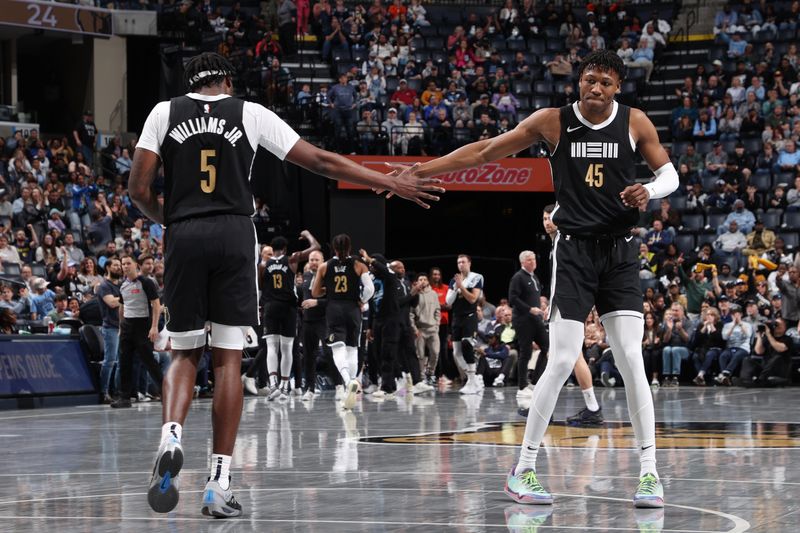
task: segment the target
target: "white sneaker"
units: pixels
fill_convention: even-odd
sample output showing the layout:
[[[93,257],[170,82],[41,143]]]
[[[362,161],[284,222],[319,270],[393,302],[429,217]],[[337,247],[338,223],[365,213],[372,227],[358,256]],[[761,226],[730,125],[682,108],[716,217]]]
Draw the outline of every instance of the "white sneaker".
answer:
[[[485,382],[482,375],[477,375],[476,373],[475,378],[475,379],[479,388],[479,390],[484,390],[485,386]]]
[[[396,393],[398,394],[402,392],[405,392],[405,380],[401,378],[395,378],[396,386]]]
[[[259,388],[257,392],[258,396],[269,396],[273,389],[268,386],[266,386],[262,388]]]
[[[344,398],[345,394],[345,389],[344,385],[337,385],[336,387],[335,394],[335,398],[336,400],[340,400]]]
[[[423,381],[421,381],[414,385],[411,391],[415,394],[422,394],[433,391],[435,389]]]
[[[379,389],[372,393],[372,397],[375,399],[381,399],[379,400],[385,399],[386,395],[385,391],[381,390],[383,389]]]
[[[149,402],[152,400],[151,399],[147,397],[147,396],[140,392],[137,393],[137,398],[138,402]]]
[[[358,393],[360,388],[360,383],[358,379],[353,379],[348,383],[346,391],[346,395],[343,401],[342,406],[344,409],[351,410],[355,407]]]
[[[516,395],[517,400],[528,400],[532,399],[533,394],[533,390],[529,387],[527,387],[523,389],[518,391]]]
[[[473,375],[473,377],[468,378],[467,383],[460,390],[460,394],[477,394],[483,389],[481,389],[477,379]]]
[[[254,395],[258,395],[258,390],[256,386],[256,382],[255,378],[247,377],[247,374],[242,374],[241,378],[243,386],[245,392]]]
[[[268,400],[272,401],[280,396],[282,392],[280,387],[273,387],[275,388],[270,388],[269,392],[267,396]]]
[[[315,396],[314,392],[309,389],[301,398],[301,401],[305,402],[309,402],[313,400]]]
[[[371,394],[375,393],[378,389],[378,388],[375,384],[371,384],[364,390],[364,394]]]
[[[650,384],[650,385],[651,390],[655,390],[654,391],[659,389],[660,385],[657,379],[653,379]]]
[[[405,386],[406,390],[412,392],[413,394],[413,389],[414,385],[412,377],[410,373],[405,374]]]
[[[493,382],[492,386],[495,387],[502,387],[504,386],[504,382],[505,376],[501,374],[497,376]]]

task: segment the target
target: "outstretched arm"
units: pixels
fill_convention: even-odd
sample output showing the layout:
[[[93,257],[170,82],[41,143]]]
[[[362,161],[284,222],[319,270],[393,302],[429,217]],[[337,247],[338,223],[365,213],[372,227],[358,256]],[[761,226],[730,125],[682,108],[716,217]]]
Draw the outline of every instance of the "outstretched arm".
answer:
[[[441,193],[445,190],[438,186],[439,180],[420,177],[408,168],[393,174],[383,174],[360,165],[340,155],[323,150],[301,139],[299,139],[286,156],[286,160],[313,172],[335,180],[344,181],[376,189],[387,190],[405,199],[412,201],[425,208],[431,207],[424,201],[438,201],[439,197],[432,193]]]
[[[551,148],[558,144],[560,133],[559,109],[553,108],[546,108],[538,111],[516,126],[513,130],[496,137],[470,143],[454,151],[447,155],[422,164],[416,170],[416,174],[424,179],[444,173],[473,167],[518,153],[535,143],[542,141],[547,142]]]
[[[327,264],[320,265],[314,278],[313,279],[311,292],[313,298],[319,298],[325,295],[325,289],[323,284],[323,280],[327,269]]]

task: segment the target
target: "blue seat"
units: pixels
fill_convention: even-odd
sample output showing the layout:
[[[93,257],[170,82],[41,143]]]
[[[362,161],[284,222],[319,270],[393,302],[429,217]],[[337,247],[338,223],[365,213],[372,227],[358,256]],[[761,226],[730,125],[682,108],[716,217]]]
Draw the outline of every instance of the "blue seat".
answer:
[[[777,212],[763,212],[759,217],[764,224],[765,228],[773,230],[777,230],[781,224],[781,213]]]
[[[682,210],[686,208],[686,197],[679,195],[674,195],[669,197],[670,202],[673,209],[678,210]]]
[[[684,214],[682,217],[682,231],[700,232],[704,229],[705,225],[704,216],[701,214]]]
[[[692,234],[680,234],[676,236],[675,243],[677,247],[679,252],[685,252],[694,251],[696,244],[696,236]]]
[[[783,223],[781,227],[790,230],[800,230],[800,212],[786,212],[783,217]]]
[[[771,187],[771,176],[768,174],[759,174],[757,173],[752,175],[750,179],[750,183],[756,187],[758,191],[763,192],[769,191]]]
[[[710,214],[708,217],[707,224],[711,230],[716,231],[719,226],[723,223],[727,216],[726,214]]]
[[[792,249],[796,248],[800,242],[800,236],[798,236],[798,233],[790,232],[786,233],[782,232],[778,234],[778,238],[782,238],[787,248]]]

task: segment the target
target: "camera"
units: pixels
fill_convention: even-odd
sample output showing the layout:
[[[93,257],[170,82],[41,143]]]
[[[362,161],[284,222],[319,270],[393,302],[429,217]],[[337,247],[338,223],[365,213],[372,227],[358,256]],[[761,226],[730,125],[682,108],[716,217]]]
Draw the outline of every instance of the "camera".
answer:
[[[769,329],[771,333],[774,329],[775,324],[773,320],[770,320],[766,322],[757,326],[757,332],[760,333],[764,333]]]

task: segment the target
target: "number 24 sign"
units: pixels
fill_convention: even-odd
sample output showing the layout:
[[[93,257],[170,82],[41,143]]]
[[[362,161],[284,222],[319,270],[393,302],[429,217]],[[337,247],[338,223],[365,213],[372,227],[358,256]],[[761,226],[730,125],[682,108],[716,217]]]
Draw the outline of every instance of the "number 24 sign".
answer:
[[[103,37],[110,37],[113,33],[113,27],[111,11],[103,9],[70,4],[65,4],[32,0],[0,0],[0,25],[20,26],[29,28],[92,35]]]

